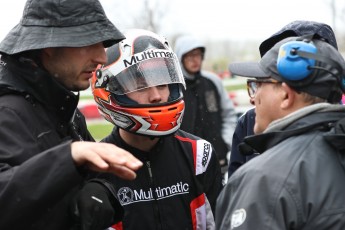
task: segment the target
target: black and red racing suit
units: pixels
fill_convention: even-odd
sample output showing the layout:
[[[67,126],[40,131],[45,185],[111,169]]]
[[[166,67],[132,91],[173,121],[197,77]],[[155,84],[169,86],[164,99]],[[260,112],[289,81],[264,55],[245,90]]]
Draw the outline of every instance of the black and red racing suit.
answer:
[[[159,229],[163,230],[168,229],[214,229],[214,211],[216,199],[222,188],[221,179],[220,167],[214,150],[210,143],[204,140],[183,131],[179,130],[173,135],[161,138],[151,152],[144,152],[128,145],[122,140],[118,132],[118,129],[114,128],[113,132],[102,141],[114,144],[129,151],[144,163],[143,167],[137,171],[137,178],[132,181],[127,181],[109,174],[104,174],[101,176],[111,182],[114,186],[119,200],[125,211],[123,221],[113,226],[112,229]]]

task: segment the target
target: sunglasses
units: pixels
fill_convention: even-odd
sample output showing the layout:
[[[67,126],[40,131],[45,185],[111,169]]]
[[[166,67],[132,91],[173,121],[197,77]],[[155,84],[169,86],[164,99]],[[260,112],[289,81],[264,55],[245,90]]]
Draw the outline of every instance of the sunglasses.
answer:
[[[260,88],[262,84],[263,83],[268,83],[275,84],[282,83],[274,79],[259,79],[261,80],[255,79],[249,79],[251,80],[247,80],[247,88],[248,94],[250,98],[254,98],[256,93],[259,87]]]

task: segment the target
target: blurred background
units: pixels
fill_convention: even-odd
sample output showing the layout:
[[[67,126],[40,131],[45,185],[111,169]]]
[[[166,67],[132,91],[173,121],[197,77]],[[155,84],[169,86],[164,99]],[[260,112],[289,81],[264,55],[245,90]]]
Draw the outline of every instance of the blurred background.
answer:
[[[173,47],[176,39],[179,35],[190,34],[199,36],[206,46],[206,53],[204,63],[204,69],[215,72],[221,78],[233,101],[239,114],[250,107],[245,85],[245,80],[231,75],[228,70],[228,63],[236,61],[244,61],[248,60],[255,61],[260,59],[258,47],[260,43],[288,23],[295,20],[311,20],[329,24],[335,32],[340,50],[345,55],[345,0],[262,0],[258,1],[252,0],[131,0],[100,0],[109,19],[121,30],[132,28],[139,28],[151,30],[167,37]],[[20,21],[26,0],[18,0],[14,1],[2,0],[0,4],[0,40]],[[93,99],[90,90],[82,93],[82,99],[79,106],[86,115],[91,131],[97,133],[95,138],[100,138],[109,132],[109,125],[105,126],[99,116],[97,109],[93,103]],[[64,0],[68,2],[77,0]],[[101,124],[101,128],[97,127]]]
[[[258,1],[250,0],[135,0],[100,0],[110,20],[121,30],[132,28],[148,29],[166,36],[173,46],[177,37],[184,34],[192,34],[198,36],[205,42],[207,49],[204,65],[206,69],[222,74],[227,70],[228,62],[259,59],[258,47],[262,40],[268,37],[285,25],[294,20],[313,20],[329,24],[335,31],[341,52],[345,50],[345,1],[341,0],[262,0]],[[0,40],[4,37],[10,29],[18,23],[24,8],[26,0],[1,0],[0,5]]]

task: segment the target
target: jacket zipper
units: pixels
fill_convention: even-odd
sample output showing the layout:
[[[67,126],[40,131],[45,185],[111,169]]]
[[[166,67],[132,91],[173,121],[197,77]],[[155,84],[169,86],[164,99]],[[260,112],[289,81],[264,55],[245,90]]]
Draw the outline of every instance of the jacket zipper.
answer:
[[[154,190],[155,186],[154,180],[152,172],[151,165],[150,161],[146,161],[146,165],[148,170],[150,182],[150,187],[152,190],[152,195],[154,200],[154,204],[153,206],[155,219],[158,221],[156,221],[157,225],[157,230],[159,230],[163,229],[162,227],[159,209],[158,204],[158,198]]]

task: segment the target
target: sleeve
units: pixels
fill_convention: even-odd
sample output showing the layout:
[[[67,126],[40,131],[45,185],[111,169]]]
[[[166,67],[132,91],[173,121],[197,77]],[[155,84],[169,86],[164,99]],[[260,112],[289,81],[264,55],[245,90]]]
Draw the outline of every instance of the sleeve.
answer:
[[[215,212],[215,208],[216,200],[223,186],[222,183],[222,177],[219,162],[218,164],[218,159],[215,153],[215,151],[212,147],[212,154],[210,159],[210,163],[209,163],[204,175],[204,190],[211,207],[213,213]]]
[[[278,181],[272,177],[265,175],[261,175],[260,172],[254,170],[244,172],[241,167],[229,180],[228,183],[223,189],[217,200],[216,211],[216,229],[234,229],[238,230],[257,229],[273,230],[280,229],[294,229],[298,224],[298,218],[301,214],[296,201],[297,199],[281,185],[281,181]],[[243,173],[238,173],[240,171]]]
[[[48,146],[48,141],[53,142],[47,137],[52,137],[53,133],[49,128],[46,132],[37,135],[35,131],[35,125],[28,121],[29,117],[24,118],[14,111],[10,109],[2,107],[0,121],[0,206],[3,211],[1,213],[0,226],[5,229],[18,229],[33,222],[44,215],[70,192],[82,179],[76,168],[71,155],[70,141],[64,142],[44,151],[43,149]]]
[[[235,128],[237,121],[237,115],[234,106],[233,102],[231,101],[221,79],[219,77],[212,73],[206,71],[202,71],[202,74],[206,77],[213,81],[219,93],[220,99],[220,104],[222,112],[221,111],[222,123],[222,136],[229,149],[231,148],[232,142],[232,138]]]
[[[242,155],[238,148],[239,144],[243,142],[244,138],[250,135],[252,135],[255,133],[253,132],[255,121],[255,110],[254,108],[249,110],[241,116],[238,120],[235,131],[233,135],[232,146],[231,150],[229,166],[228,171],[228,178],[241,166],[250,159],[254,157],[256,155],[248,156]]]
[[[231,138],[234,132],[237,121],[237,116],[233,103],[230,99],[225,89],[222,84],[220,93],[221,103],[223,124],[222,127],[222,134],[223,138],[229,147],[229,149],[231,148],[232,144],[232,140]]]
[[[242,125],[243,125],[242,120],[239,120],[239,121],[236,127],[235,131],[233,135],[231,151],[229,164],[228,173],[228,178],[243,164],[245,163],[245,156],[241,155],[239,151],[238,146],[242,141],[245,136],[244,135]]]

